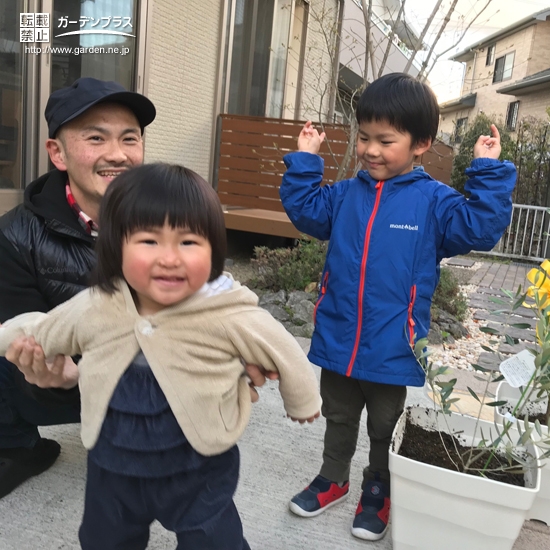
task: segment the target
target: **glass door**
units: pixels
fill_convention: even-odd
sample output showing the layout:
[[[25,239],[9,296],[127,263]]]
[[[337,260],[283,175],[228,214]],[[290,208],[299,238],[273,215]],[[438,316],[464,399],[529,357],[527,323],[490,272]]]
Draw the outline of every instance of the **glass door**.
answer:
[[[92,77],[104,80],[116,81],[128,89],[133,89],[135,78],[136,41],[137,31],[137,0],[54,0],[52,22],[51,91],[70,85],[79,77]]]
[[[19,21],[20,13],[24,11],[24,1],[1,2],[0,7],[0,215],[16,205],[21,200],[23,184],[22,168],[23,162],[23,134],[22,129],[24,128],[23,91],[24,57],[22,51],[23,44],[19,42]]]

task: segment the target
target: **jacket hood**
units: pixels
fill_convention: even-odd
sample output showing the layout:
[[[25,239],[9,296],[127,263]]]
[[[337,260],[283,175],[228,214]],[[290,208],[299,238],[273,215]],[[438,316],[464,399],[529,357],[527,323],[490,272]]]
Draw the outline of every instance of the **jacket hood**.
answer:
[[[422,180],[428,180],[437,181],[424,171],[423,166],[417,166],[411,171],[405,174],[396,176],[385,181],[386,184],[396,185],[413,183]],[[372,185],[378,184],[378,181],[371,177],[367,170],[360,170],[357,175],[361,179]]]
[[[155,314],[147,317],[151,319],[159,319],[176,315],[191,314],[213,310],[220,314],[224,310],[256,308],[259,300],[258,296],[248,288],[233,280],[232,275],[225,271],[223,275],[233,281],[232,288],[214,295],[208,295],[198,292],[179,303],[166,308]],[[124,304],[125,311],[133,316],[139,316],[130,288],[124,280],[119,280],[117,285],[121,292],[113,294],[113,299],[116,301],[120,299]]]
[[[46,227],[50,230],[92,242],[93,238],[85,233],[78,220],[76,215],[69,205],[66,198],[65,187],[68,178],[67,173],[54,169],[35,180],[26,187],[24,195],[24,206],[34,214],[44,219]]]

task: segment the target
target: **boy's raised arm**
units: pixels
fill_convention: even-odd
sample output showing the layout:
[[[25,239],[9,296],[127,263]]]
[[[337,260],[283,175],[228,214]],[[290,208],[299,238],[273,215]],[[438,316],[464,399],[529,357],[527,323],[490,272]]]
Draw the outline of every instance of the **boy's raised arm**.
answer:
[[[298,138],[298,152],[308,152],[314,154],[318,154],[321,146],[326,136],[325,132],[319,133],[313,126],[311,121],[307,121],[302,129]]]
[[[286,154],[284,160],[287,169],[284,175],[280,189],[280,196],[284,209],[295,227],[301,232],[321,240],[329,240],[332,229],[332,220],[335,197],[338,193],[337,185],[329,185],[321,186],[324,172],[324,161],[318,154],[321,145],[325,138],[325,132],[319,133],[309,120],[302,129],[298,138],[298,152]]]
[[[491,136],[481,135],[474,146],[474,158],[470,167],[466,169],[467,181],[464,189],[469,195],[468,199],[453,189],[443,185],[437,190],[435,214],[441,238],[439,249],[439,257],[446,257],[467,253],[472,250],[487,251],[494,247],[510,222],[512,210],[512,194],[516,180],[516,169],[512,162],[498,160],[501,152],[500,137],[498,130],[494,124],[491,127]]]
[[[474,158],[490,158],[498,160],[501,152],[500,134],[495,124],[491,124],[491,136],[480,136],[474,146]]]

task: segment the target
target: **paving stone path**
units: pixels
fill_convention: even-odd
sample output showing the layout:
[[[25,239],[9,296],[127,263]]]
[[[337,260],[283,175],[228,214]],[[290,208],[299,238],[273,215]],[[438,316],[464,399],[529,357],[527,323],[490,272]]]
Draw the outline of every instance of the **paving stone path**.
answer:
[[[507,355],[517,353],[528,347],[535,347],[535,326],[536,322],[531,309],[523,307],[518,308],[509,319],[507,314],[494,314],[495,311],[508,308],[510,303],[510,298],[501,290],[504,289],[515,293],[521,284],[522,291],[528,283],[525,275],[534,266],[519,264],[507,264],[484,262],[470,280],[469,284],[478,286],[476,291],[469,296],[469,306],[476,309],[474,319],[486,322],[487,326],[503,332],[503,324],[528,323],[531,328],[527,329],[519,329],[508,326],[505,331],[513,338],[518,338],[520,342],[512,346],[504,342],[499,345],[498,351]],[[488,352],[482,352],[477,362],[483,366],[496,369],[500,362],[497,356]],[[504,301],[504,305],[493,301],[498,300]]]

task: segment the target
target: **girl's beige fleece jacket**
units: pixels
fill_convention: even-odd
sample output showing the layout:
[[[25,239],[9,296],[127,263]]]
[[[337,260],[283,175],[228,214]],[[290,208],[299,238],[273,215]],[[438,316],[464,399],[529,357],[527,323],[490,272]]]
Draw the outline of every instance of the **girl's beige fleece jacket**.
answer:
[[[294,418],[306,419],[315,415],[320,409],[321,401],[316,378],[311,365],[294,337],[265,310],[257,306],[258,298],[252,291],[236,282],[230,290],[208,297],[197,294],[150,317],[141,317],[137,311],[128,285],[120,280],[117,293],[110,295],[96,289],[88,289],[48,313],[26,313],[6,322],[0,329],[0,356],[4,355],[10,343],[20,335],[33,335],[49,357],[59,353],[66,355],[82,355],[79,365],[79,384],[81,395],[82,441],[88,450],[95,445],[114,389],[126,369],[141,348],[179,424],[192,446],[203,455],[220,454],[235,444],[248,424],[251,407],[250,392],[240,359],[280,373],[279,386],[286,412]]]

